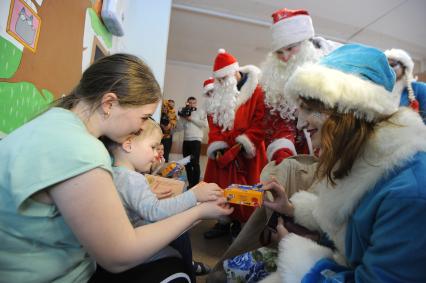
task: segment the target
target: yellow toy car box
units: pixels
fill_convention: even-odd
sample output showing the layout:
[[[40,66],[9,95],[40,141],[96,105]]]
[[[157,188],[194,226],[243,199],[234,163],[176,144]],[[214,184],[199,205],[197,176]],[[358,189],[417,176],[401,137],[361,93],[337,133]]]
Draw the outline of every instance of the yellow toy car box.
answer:
[[[224,189],[224,195],[229,203],[244,205],[256,207],[260,207],[263,202],[263,197],[264,191],[261,184],[253,185],[254,186],[246,185],[233,184]]]

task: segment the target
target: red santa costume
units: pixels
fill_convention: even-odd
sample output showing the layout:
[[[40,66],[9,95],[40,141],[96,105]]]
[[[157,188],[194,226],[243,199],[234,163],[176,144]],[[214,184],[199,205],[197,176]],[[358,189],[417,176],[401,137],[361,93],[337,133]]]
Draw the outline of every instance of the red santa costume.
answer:
[[[267,156],[269,161],[274,161],[278,164],[285,158],[298,154],[314,153],[310,145],[310,138],[303,133],[297,130],[296,125],[297,121],[295,109],[292,105],[288,103],[283,90],[286,83],[291,74],[301,65],[306,62],[316,62],[323,54],[328,52],[334,48],[333,43],[322,38],[314,38],[314,30],[310,16],[306,10],[293,10],[283,9],[272,13],[273,23],[271,27],[272,33],[272,50],[262,64],[262,76],[260,80],[260,84],[265,94],[265,114],[263,125],[266,130],[265,143],[267,147]],[[276,51],[293,45],[299,43],[300,48],[298,52],[294,54],[285,62],[277,58]]]
[[[224,189],[232,183],[253,185],[259,182],[260,173],[266,162],[266,154],[264,144],[264,130],[262,124],[264,113],[264,99],[262,91],[258,84],[259,69],[251,65],[240,67],[236,59],[230,54],[221,49],[215,60],[213,73],[216,78],[220,78],[222,82],[215,80],[213,95],[210,99],[211,104],[209,110],[209,138],[207,151],[208,161],[204,178],[205,182],[214,182]],[[246,206],[236,206],[231,218],[244,223],[253,212],[253,208]],[[238,71],[242,76],[239,83],[234,76]]]

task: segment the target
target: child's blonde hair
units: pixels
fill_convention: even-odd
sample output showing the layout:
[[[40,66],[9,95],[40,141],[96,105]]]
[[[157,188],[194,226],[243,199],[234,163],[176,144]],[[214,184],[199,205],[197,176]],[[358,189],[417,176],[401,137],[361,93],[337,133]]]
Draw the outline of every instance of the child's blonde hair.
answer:
[[[156,133],[160,134],[162,138],[162,132],[161,128],[158,123],[154,120],[153,119],[149,119],[144,122],[144,128],[139,135],[132,137],[132,139],[138,138],[143,139],[147,137]],[[111,156],[115,155],[114,154],[114,150],[120,147],[122,145],[106,137],[99,138],[104,144]]]
[[[142,132],[137,136],[134,137],[136,138],[140,138],[142,139],[147,137],[155,133],[159,133],[162,137],[162,131],[160,126],[156,121],[152,119],[149,119],[144,122],[144,128]]]

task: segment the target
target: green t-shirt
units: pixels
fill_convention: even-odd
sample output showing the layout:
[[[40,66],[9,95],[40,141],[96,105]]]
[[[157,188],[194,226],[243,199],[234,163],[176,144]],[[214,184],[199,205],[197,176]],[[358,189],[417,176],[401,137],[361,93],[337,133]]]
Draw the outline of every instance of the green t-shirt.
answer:
[[[95,265],[93,261],[83,249],[55,205],[49,205],[34,201],[29,197],[39,191],[65,180],[98,167],[112,172],[108,152],[100,141],[89,133],[81,120],[73,112],[60,108],[53,108],[13,132],[0,142],[0,282],[86,282],[95,269]]]

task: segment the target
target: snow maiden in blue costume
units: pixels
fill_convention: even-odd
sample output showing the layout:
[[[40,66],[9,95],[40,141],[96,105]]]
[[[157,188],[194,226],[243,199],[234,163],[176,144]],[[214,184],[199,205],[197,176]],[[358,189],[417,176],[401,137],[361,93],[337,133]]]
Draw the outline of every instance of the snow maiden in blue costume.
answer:
[[[426,188],[426,128],[419,115],[409,108],[399,108],[392,102],[391,94],[396,76],[389,66],[385,55],[377,49],[359,45],[346,45],[336,50],[315,64],[306,64],[293,73],[284,91],[298,104],[299,114],[298,127],[307,129],[311,134],[312,141],[320,147],[320,158],[317,170],[317,181],[314,185],[315,194],[305,191],[294,193],[289,202],[279,184],[270,183],[269,187],[275,196],[275,202],[265,202],[266,206],[293,217],[296,222],[310,229],[324,232],[333,241],[335,248],[329,248],[285,230],[281,222],[277,227],[282,237],[279,246],[278,271],[261,282],[426,282]]]
[[[396,102],[401,106],[411,107],[420,114],[425,124],[426,122],[426,83],[416,81],[413,74],[414,64],[413,60],[407,52],[401,49],[391,49],[384,52],[387,57],[390,65],[394,69],[397,78],[393,92]]]

